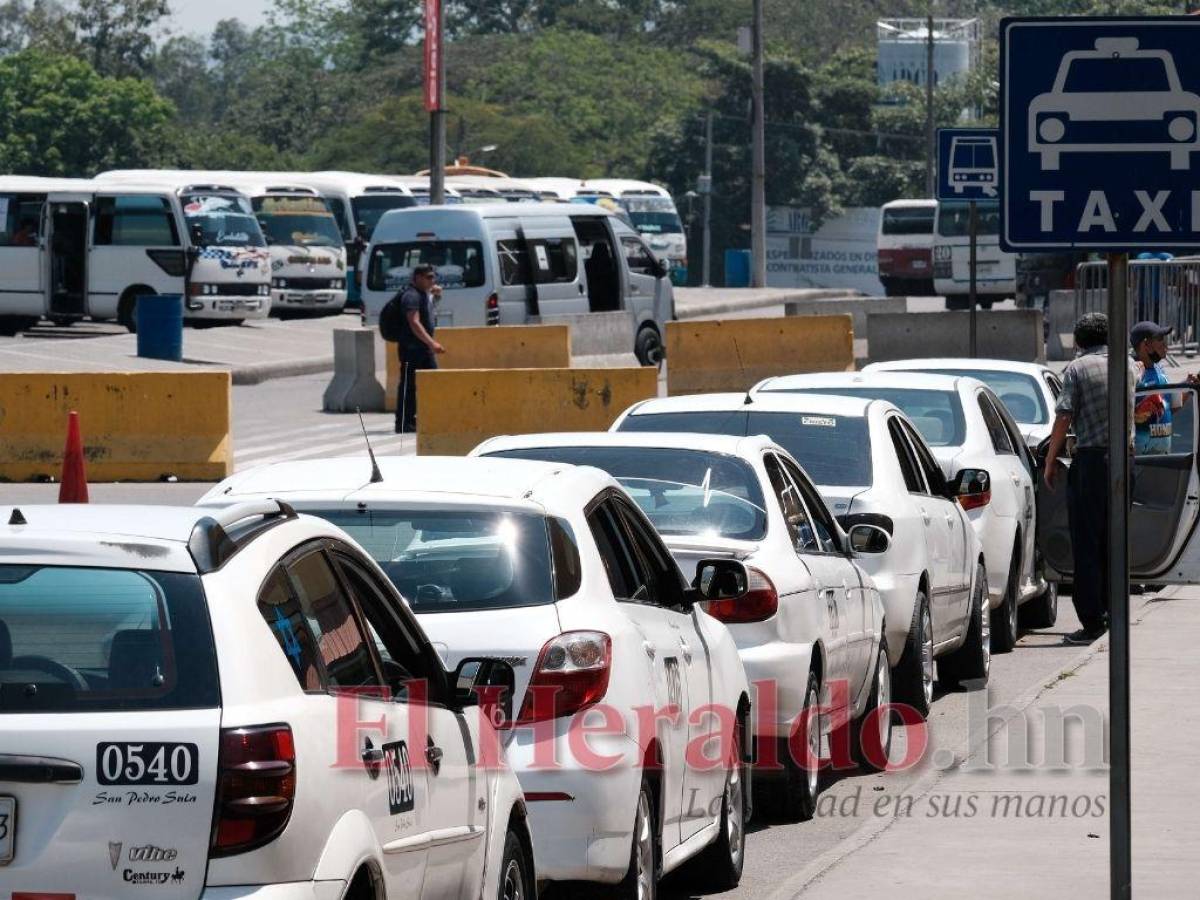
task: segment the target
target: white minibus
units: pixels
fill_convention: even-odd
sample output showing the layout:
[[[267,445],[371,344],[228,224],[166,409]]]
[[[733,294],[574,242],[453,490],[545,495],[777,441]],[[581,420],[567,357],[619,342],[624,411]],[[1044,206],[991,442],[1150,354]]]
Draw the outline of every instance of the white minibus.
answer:
[[[969,201],[939,201],[935,218],[933,255],[934,289],[938,295],[944,296],[946,309],[967,309],[969,305]],[[977,202],[977,268],[976,281],[979,306],[987,310],[996,302],[1015,296],[1016,284],[1016,255],[1001,251],[999,244],[999,202],[990,200]]]
[[[674,284],[685,284],[687,277],[687,241],[682,222],[670,193],[664,187],[648,182],[626,179],[604,178],[586,180],[586,190],[612,197],[624,207],[633,223],[634,228],[646,239],[655,255],[668,262]]]
[[[882,205],[877,242],[877,265],[879,278],[886,296],[929,296],[934,294],[932,257],[933,235],[937,201],[926,199],[898,199]]]
[[[375,323],[384,305],[407,284],[414,265],[433,264],[444,290],[436,310],[439,325],[521,324],[555,315],[628,310],[633,328],[634,350],[642,364],[654,364],[662,358],[665,323],[674,317],[674,297],[666,266],[654,257],[641,236],[608,211],[591,204],[501,203],[481,205],[424,207],[388,212],[381,218],[369,246],[364,302],[368,323]]]
[[[35,325],[42,316],[64,325],[86,317],[99,321],[115,319],[134,331],[137,298],[149,294],[180,294],[185,296],[185,319],[192,324],[238,323],[247,318],[265,318],[270,308],[268,252],[247,198],[228,184],[146,179],[137,184],[74,179],[47,179],[11,176],[0,178],[0,332],[10,334]]]
[[[429,205],[430,188],[428,175],[390,175],[389,178],[406,186],[412,193],[417,205]],[[451,186],[444,185],[444,205],[460,204],[464,202],[460,193]]]

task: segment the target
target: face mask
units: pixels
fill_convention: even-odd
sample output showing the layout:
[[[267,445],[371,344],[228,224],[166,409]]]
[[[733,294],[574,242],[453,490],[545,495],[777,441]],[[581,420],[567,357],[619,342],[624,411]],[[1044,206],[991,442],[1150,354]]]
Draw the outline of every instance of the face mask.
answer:
[[[1152,349],[1147,351],[1147,355],[1152,365],[1160,362],[1163,358],[1159,353]]]

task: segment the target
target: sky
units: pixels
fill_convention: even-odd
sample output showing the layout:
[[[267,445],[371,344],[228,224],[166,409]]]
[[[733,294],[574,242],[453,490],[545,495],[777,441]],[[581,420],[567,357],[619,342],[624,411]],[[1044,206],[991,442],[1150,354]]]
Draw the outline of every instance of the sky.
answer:
[[[172,16],[171,31],[178,33],[191,33],[203,36],[210,34],[213,28],[220,20],[228,18],[238,18],[250,26],[261,24],[267,11],[273,5],[272,0],[173,0],[171,6],[174,11]]]

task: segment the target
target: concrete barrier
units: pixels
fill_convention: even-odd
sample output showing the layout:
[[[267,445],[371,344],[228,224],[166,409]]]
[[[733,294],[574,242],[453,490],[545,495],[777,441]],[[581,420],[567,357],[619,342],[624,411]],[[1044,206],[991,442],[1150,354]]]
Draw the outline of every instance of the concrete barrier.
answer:
[[[1048,305],[1045,311],[1046,321],[1046,355],[1049,360],[1066,361],[1073,359],[1075,352],[1074,338],[1075,312],[1075,292],[1071,290],[1058,290],[1050,292]],[[1095,292],[1103,294],[1107,292]]]
[[[852,316],[854,334],[861,338],[867,334],[867,318],[869,314],[884,313],[904,313],[907,309],[907,298],[901,297],[845,297],[790,300],[785,305],[786,316],[819,315],[847,313]]]
[[[926,313],[878,314],[868,316],[868,346],[871,362],[926,357],[964,357],[969,355],[969,336],[970,314],[965,310]],[[978,356],[1029,362],[1046,361],[1041,310],[1020,309],[979,311],[977,328]]]
[[[217,481],[232,473],[231,412],[231,377],[227,371],[120,373],[100,372],[44,373],[0,373],[0,480],[25,481],[60,476],[68,412],[78,410],[89,481],[155,481],[172,474],[182,481]]]
[[[419,402],[417,453],[463,455],[485,439],[502,434],[522,434],[549,431],[604,431],[628,405],[657,395],[657,370],[651,367],[619,369],[531,369],[419,371],[416,379]]]
[[[331,412],[351,412],[357,409],[365,411],[378,411],[383,409],[385,400],[384,389],[375,376],[375,329],[367,328],[338,329],[333,332],[334,356],[334,376],[323,394],[323,410]]]
[[[448,327],[436,329],[435,337],[446,348],[446,352],[438,357],[439,368],[448,370],[469,369],[555,368],[569,368],[571,363],[570,329],[566,324],[542,325]],[[395,343],[386,343],[386,387],[385,410],[395,411],[399,376],[399,362]]]
[[[828,371],[852,371],[855,367],[852,320],[849,314],[676,322],[668,323],[666,336],[668,393],[673,395],[746,390],[762,379],[774,375]]]
[[[550,315],[541,316],[537,321],[544,325],[556,324],[570,327],[570,352],[572,356],[599,356],[629,353],[634,350],[634,324],[631,312],[619,310],[610,312]]]

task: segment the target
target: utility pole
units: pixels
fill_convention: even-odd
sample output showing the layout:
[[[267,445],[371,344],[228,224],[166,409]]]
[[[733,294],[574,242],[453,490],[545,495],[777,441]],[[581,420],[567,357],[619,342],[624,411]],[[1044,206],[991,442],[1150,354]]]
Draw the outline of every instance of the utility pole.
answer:
[[[424,49],[425,77],[425,106],[431,117],[430,138],[430,205],[440,205],[444,203],[444,187],[446,155],[446,138],[444,78],[445,70],[443,47],[442,0],[424,0],[425,45]]]
[[[933,102],[934,90],[934,0],[929,0],[927,21],[926,64],[925,82],[926,92],[926,188],[927,196],[931,198],[935,196],[935,181],[934,160],[936,151]]]
[[[754,0],[753,7],[752,45],[753,133],[752,188],[751,230],[752,248],[751,287],[764,287],[766,280],[766,220],[765,197],[764,73],[763,0]]]
[[[702,180],[703,192],[703,236],[702,240],[703,256],[702,286],[707,288],[710,284],[711,260],[711,202],[712,180],[713,132],[713,115],[711,110],[707,116],[706,127],[705,173]]]

